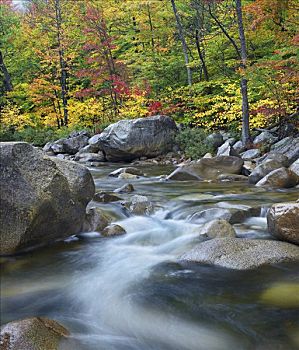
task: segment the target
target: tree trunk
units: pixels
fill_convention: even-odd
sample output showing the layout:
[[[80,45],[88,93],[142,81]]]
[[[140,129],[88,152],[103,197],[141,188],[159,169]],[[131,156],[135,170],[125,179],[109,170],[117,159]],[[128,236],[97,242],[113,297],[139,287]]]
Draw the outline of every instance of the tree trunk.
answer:
[[[188,85],[192,85],[192,74],[189,64],[188,50],[186,42],[184,35],[182,26],[179,14],[176,7],[175,0],[171,0],[171,2],[173,10],[175,17],[180,39],[182,44],[182,46],[185,62],[187,73]]]
[[[63,108],[63,117],[64,125],[67,126],[68,124],[68,98],[67,93],[68,89],[67,84],[67,67],[66,62],[64,58],[64,50],[62,46],[61,29],[62,20],[61,13],[60,0],[55,0],[55,6],[56,24],[57,34],[56,32],[57,40],[59,57],[60,69],[61,73],[60,74],[61,95]]]
[[[248,145],[251,140],[250,134],[249,117],[249,104],[248,99],[247,80],[244,76],[241,79],[241,83],[242,105],[242,141],[244,145]],[[247,62],[247,57],[246,42],[243,23],[242,8],[241,0],[236,0],[236,8],[238,23],[239,33],[241,48],[241,67],[243,71],[245,71]],[[243,75],[246,72],[242,72]]]
[[[226,30],[225,28],[219,20],[213,13],[211,9],[210,3],[208,6],[210,16],[212,17],[217,24],[219,28],[220,28],[223,33],[231,43],[235,49],[238,56],[241,60],[241,55],[238,47],[235,41]]]
[[[4,86],[5,91],[12,91],[13,87],[11,82],[11,78],[6,66],[4,62],[2,53],[0,50],[0,70],[1,70],[3,74],[3,78]]]
[[[153,28],[151,13],[150,9],[150,5],[151,4],[147,3],[147,7],[148,17],[150,27],[151,35],[151,41],[152,51],[154,51],[155,47],[154,35]]]
[[[199,36],[199,32],[197,28],[196,30],[195,38],[196,42],[196,45],[199,56],[201,62],[204,75],[206,81],[209,81],[209,76],[207,68],[203,54],[201,50]]]

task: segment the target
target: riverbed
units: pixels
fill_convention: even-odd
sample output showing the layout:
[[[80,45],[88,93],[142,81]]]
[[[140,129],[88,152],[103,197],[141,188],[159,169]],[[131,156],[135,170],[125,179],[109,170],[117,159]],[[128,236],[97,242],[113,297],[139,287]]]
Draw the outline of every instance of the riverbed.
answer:
[[[239,271],[205,265],[177,263],[179,256],[201,241],[197,226],[216,217],[196,218],[196,213],[207,208],[239,208],[250,207],[259,208],[259,214],[234,225],[238,237],[247,238],[267,239],[271,237],[267,231],[266,216],[267,208],[274,203],[298,199],[298,189],[270,191],[243,183],[223,184],[204,182],[184,182],[166,181],[161,175],[169,174],[173,170],[172,166],[139,166],[146,176],[129,182],[136,188],[134,194],[145,195],[155,204],[155,212],[149,216],[130,216],[119,202],[106,204],[100,203],[90,203],[103,209],[108,216],[126,230],[128,234],[114,238],[104,238],[95,232],[72,237],[62,242],[2,260],[1,301],[1,323],[31,316],[44,316],[57,320],[70,330],[79,350],[232,350],[236,349],[291,350],[299,349],[299,307],[289,295],[289,290],[298,290],[299,282],[298,264],[283,264],[265,267],[250,271]],[[112,191],[127,182],[107,175],[120,166],[120,164],[106,164],[97,168],[90,168],[98,191]],[[124,201],[133,194],[120,194]]]

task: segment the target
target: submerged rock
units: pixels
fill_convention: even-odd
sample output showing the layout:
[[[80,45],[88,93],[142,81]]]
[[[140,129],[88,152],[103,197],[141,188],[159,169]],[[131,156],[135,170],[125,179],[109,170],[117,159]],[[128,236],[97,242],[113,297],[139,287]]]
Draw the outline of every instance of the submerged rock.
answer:
[[[226,220],[220,219],[216,219],[209,222],[204,225],[203,226],[200,231],[200,235],[203,235],[209,238],[234,237],[236,237],[236,233],[234,229],[231,224],[229,224]]]
[[[80,232],[85,218],[86,206],[94,194],[94,182],[88,169],[76,163],[48,157],[25,142],[6,142],[0,144],[0,160],[1,164],[0,183],[1,206],[0,211],[0,220],[1,254],[11,254],[29,247],[54,241]]]
[[[109,126],[100,134],[95,136],[89,140],[89,144],[96,146],[103,151],[108,161],[130,161],[142,157],[154,157],[171,151],[174,145],[177,128],[175,123],[170,117],[164,116],[154,116],[152,117],[142,118],[130,120],[122,120]]]
[[[299,244],[299,202],[289,202],[287,203],[282,203],[274,204],[269,210],[267,215],[268,229],[271,234],[278,239],[288,241],[294,243]]]
[[[299,260],[299,247],[285,242],[266,240],[255,240],[236,238],[216,238],[199,244],[194,248],[180,257],[180,262],[192,262],[215,265],[231,269],[244,270],[254,269],[264,265],[268,265]]]
[[[1,345],[0,343],[1,350],[56,350],[63,349],[62,344],[68,342],[67,338],[70,334],[67,329],[55,321],[42,317],[35,317],[17,321],[9,322],[1,327]]]
[[[196,162],[192,162],[188,164],[179,167],[166,178],[169,180],[176,180],[180,181],[191,180],[216,179],[221,174],[240,174],[244,162],[241,158],[237,157],[227,156],[218,156],[220,157],[208,158],[203,158]]]

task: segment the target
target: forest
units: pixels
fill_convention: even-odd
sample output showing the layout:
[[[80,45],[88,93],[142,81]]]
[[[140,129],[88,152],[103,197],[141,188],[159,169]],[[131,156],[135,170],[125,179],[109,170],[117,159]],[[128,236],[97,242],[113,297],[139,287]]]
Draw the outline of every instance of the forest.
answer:
[[[90,129],[95,133],[116,120],[145,117],[158,114],[169,115],[181,124],[210,130],[225,129],[239,133],[242,127],[242,98],[240,82],[244,83],[242,94],[246,93],[245,116],[249,121],[247,128],[263,128],[297,113],[299,72],[298,54],[299,34],[299,4],[297,0],[257,0],[253,1],[211,0],[29,0],[24,1],[0,0],[0,28],[1,32],[0,53],[0,90],[1,140],[25,140],[40,145],[52,139],[68,134],[71,130]],[[240,23],[243,34],[243,41],[240,35]]]

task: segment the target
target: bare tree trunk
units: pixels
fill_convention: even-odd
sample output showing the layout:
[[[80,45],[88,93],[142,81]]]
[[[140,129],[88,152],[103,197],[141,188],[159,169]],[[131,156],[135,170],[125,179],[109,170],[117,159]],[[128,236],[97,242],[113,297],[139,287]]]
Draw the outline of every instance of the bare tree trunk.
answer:
[[[4,86],[5,91],[12,91],[13,87],[11,82],[11,78],[6,66],[4,62],[2,53],[0,50],[0,70],[1,70],[3,74],[3,78]]]
[[[219,20],[213,13],[211,9],[210,3],[208,6],[210,16],[212,17],[219,27],[223,33],[231,43],[235,49],[238,56],[241,60],[241,56],[240,51],[235,41],[230,35],[222,24]]]
[[[187,72],[188,84],[188,85],[192,85],[192,74],[189,64],[188,49],[184,35],[180,17],[176,7],[175,0],[171,0],[171,2],[173,10],[175,17],[180,39],[182,44],[182,46],[185,62]]]
[[[195,38],[196,42],[196,45],[199,56],[201,62],[204,75],[206,81],[209,81],[209,76],[207,68],[203,54],[201,50],[199,36],[199,32],[197,28],[196,30]]]
[[[151,35],[151,41],[152,51],[154,51],[155,47],[154,35],[153,28],[151,12],[150,8],[150,4],[148,3],[147,2],[147,6],[148,18],[150,27]]]
[[[241,81],[242,106],[242,141],[244,145],[248,145],[251,140],[250,134],[249,115],[249,107],[248,96],[247,81],[246,77],[242,76]],[[246,70],[247,58],[246,42],[243,23],[242,8],[241,0],[236,0],[236,8],[238,23],[239,33],[241,48],[241,66],[242,70]]]
[[[61,93],[63,109],[63,115],[64,125],[67,126],[68,124],[68,98],[67,93],[68,89],[67,84],[67,67],[66,62],[64,58],[64,50],[62,46],[61,29],[61,25],[62,21],[61,12],[60,0],[55,0],[55,9],[56,19],[57,39],[58,47],[59,59],[61,74],[60,78],[61,86]]]

